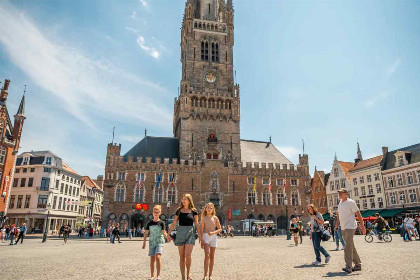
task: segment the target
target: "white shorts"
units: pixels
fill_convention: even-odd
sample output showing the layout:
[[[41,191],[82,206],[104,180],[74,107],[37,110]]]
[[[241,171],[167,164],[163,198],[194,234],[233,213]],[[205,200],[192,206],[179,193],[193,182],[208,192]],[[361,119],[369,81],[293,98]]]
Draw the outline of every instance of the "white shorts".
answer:
[[[209,234],[205,233],[203,235],[203,239],[204,243],[210,245],[210,247],[217,247],[217,235],[214,235],[210,236]]]

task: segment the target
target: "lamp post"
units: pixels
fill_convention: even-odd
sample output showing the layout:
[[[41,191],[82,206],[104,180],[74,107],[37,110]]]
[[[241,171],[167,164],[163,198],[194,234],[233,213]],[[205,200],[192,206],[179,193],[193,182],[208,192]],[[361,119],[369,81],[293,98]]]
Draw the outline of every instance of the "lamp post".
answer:
[[[45,225],[43,237],[42,241],[43,243],[47,241],[48,224],[49,222],[50,208],[51,204],[50,203],[47,205],[48,213],[47,211],[47,216]]]
[[[287,236],[287,240],[291,240],[291,236],[289,224],[288,206],[288,202],[287,197],[285,198],[286,212],[287,228],[286,227]]]

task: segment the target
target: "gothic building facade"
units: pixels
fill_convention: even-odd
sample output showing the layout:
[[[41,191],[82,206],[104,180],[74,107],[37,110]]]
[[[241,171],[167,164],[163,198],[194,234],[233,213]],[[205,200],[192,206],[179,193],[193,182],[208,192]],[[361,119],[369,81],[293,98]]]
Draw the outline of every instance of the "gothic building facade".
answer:
[[[236,224],[245,219],[274,220],[282,229],[286,227],[286,207],[289,215],[303,215],[310,200],[310,179],[307,154],[299,155],[299,165],[294,165],[269,141],[244,140],[240,138],[240,86],[234,82],[233,54],[234,38],[234,12],[231,0],[188,0],[186,3],[181,34],[181,54],[182,74],[179,96],[174,100],[173,137],[156,137],[146,136],[125,154],[121,154],[121,145],[108,143],[105,169],[103,225],[118,222],[125,227],[138,227],[144,225],[151,213],[152,204],[163,204],[163,218],[167,219],[173,216],[183,193],[189,193],[193,195],[197,208],[201,209],[207,202],[213,202],[217,207],[218,216],[224,224],[232,223]]]
[[[16,162],[24,120],[27,118],[24,116],[25,102],[25,96],[23,95],[17,112],[14,116],[14,122],[12,123],[6,104],[7,102],[8,92],[10,81],[6,79],[0,92],[0,225],[7,214],[7,210],[10,198],[11,183],[13,182],[14,171]]]

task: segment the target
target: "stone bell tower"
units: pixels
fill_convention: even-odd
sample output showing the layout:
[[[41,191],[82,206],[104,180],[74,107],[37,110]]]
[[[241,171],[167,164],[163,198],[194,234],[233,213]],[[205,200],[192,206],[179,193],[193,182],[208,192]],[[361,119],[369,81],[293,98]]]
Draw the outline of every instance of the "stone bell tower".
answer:
[[[234,83],[233,56],[234,34],[234,13],[232,0],[187,0],[182,27],[181,38],[181,50],[182,78],[180,84],[180,92],[174,103],[174,119],[173,128],[174,136],[179,139],[180,158],[185,159],[200,160],[198,159],[240,161],[240,100],[239,85]]]

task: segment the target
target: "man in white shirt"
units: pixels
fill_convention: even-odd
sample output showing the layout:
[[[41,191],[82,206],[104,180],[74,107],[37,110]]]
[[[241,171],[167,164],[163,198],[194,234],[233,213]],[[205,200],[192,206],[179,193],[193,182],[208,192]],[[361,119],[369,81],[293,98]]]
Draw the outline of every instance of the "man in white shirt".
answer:
[[[338,206],[337,221],[335,227],[336,231],[340,225],[342,231],[345,243],[344,257],[347,266],[342,270],[350,274],[353,271],[361,271],[361,261],[354,245],[353,239],[357,226],[355,215],[359,221],[362,232],[365,236],[366,231],[360,211],[357,206],[354,200],[348,198],[348,192],[344,187],[338,191],[341,201]],[[356,266],[352,267],[353,262]]]

